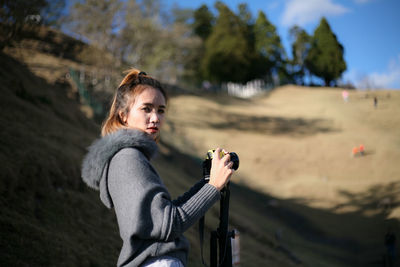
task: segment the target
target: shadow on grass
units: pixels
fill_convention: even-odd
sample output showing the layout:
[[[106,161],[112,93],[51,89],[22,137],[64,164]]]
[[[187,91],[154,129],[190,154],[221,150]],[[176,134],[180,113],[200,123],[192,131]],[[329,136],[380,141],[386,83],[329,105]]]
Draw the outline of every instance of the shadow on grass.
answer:
[[[257,116],[259,117],[235,114],[235,115],[229,114],[225,116],[225,122],[217,123],[210,123],[210,127],[213,128],[222,130],[231,129],[242,131],[256,132],[265,134],[276,135],[292,135],[307,136],[322,133],[339,131],[333,127],[333,122],[325,119],[310,119],[308,120],[300,118],[291,119],[289,118],[265,116]]]
[[[396,236],[400,236],[400,225],[398,220],[388,219],[389,211],[382,200],[391,199],[391,208],[398,207],[400,203],[395,197],[400,193],[400,182],[383,185],[375,185],[365,192],[357,194],[342,191],[341,194],[347,196],[347,201],[341,207],[351,207],[353,211],[346,211],[338,212],[337,208],[329,209],[310,208],[308,200],[302,199],[278,199],[264,193],[259,192],[246,186],[232,182],[230,187],[231,191],[230,222],[231,226],[239,230],[242,243],[241,251],[245,255],[256,255],[267,262],[271,253],[280,254],[287,259],[289,263],[280,266],[300,265],[309,266],[383,266],[386,253],[384,241],[385,235],[389,227],[395,232]],[[201,169],[200,160],[181,153],[164,143],[161,145],[168,147],[168,152],[168,161],[183,169],[188,177],[198,177]],[[207,214],[217,219],[220,212],[216,209],[212,209]],[[241,260],[244,266],[249,266],[250,259],[244,255]],[[217,226],[214,220],[214,225],[208,225],[209,230],[215,230]]]
[[[340,209],[347,208],[353,209],[357,212],[361,214],[374,213],[385,215],[389,215],[393,208],[400,206],[400,200],[398,196],[400,195],[400,182],[391,182],[391,183],[372,186],[364,192],[357,194],[349,192],[344,190],[340,190],[339,193],[343,197],[347,199],[347,203],[339,205],[333,208],[332,211]]]
[[[2,123],[7,126],[0,133],[2,146],[0,172],[0,262],[1,266],[51,266],[60,265],[60,258],[64,266],[112,266],[116,263],[121,243],[114,214],[101,204],[97,192],[87,189],[80,179],[80,165],[87,145],[98,135],[97,128],[80,114],[78,105],[66,100],[65,92],[57,91],[41,79],[33,76],[25,66],[6,58],[0,54],[3,64],[0,74],[2,92],[7,99],[3,99],[0,117]],[[278,199],[243,185],[231,183],[231,197],[230,224],[241,232],[241,266],[297,266],[383,266],[382,257],[385,253],[384,236],[389,226],[400,237],[399,220],[388,220],[389,209],[398,206],[399,183],[375,186],[362,193],[341,192],[348,200],[343,206],[330,210],[311,208],[304,199]],[[169,190],[176,195],[183,194],[201,175],[201,160],[180,152],[172,146],[161,142],[168,152],[162,152],[158,160],[159,170]],[[304,134],[311,134],[321,131],[319,124],[314,125],[308,121],[302,122],[283,120],[280,124],[289,124],[283,127],[264,128],[272,133],[290,133],[302,127],[315,127],[313,131]],[[193,228],[187,234],[192,243],[189,266],[202,266],[198,249],[196,232]],[[219,210],[216,204],[206,215],[208,230],[217,228]],[[229,118],[238,128],[250,118],[243,116],[238,118]],[[253,123],[268,123],[269,118],[254,119]],[[352,208],[351,212],[338,213],[337,209]],[[390,206],[381,201],[386,198],[390,199]],[[221,130],[229,125],[220,124]]]
[[[207,112],[207,118],[213,118],[213,121],[193,120],[189,123],[185,122],[186,125],[195,128],[208,128],[220,130],[233,130],[258,133],[258,134],[277,135],[287,135],[305,137],[314,135],[320,133],[326,133],[337,132],[341,130],[334,126],[333,120],[321,119],[318,118],[314,119],[291,118],[268,116],[259,116],[228,113],[222,110],[213,110],[209,109]],[[174,124],[175,122],[169,121],[172,131],[175,127]]]

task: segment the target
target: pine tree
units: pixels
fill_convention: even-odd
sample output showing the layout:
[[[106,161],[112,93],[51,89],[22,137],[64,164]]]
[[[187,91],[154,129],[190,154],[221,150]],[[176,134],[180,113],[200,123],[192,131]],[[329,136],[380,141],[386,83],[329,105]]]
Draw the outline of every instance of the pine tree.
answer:
[[[332,81],[336,81],[346,69],[346,63],[343,58],[344,50],[343,46],[338,41],[335,34],[332,31],[326,19],[322,18],[319,25],[314,32],[312,39],[312,44],[306,59],[306,65],[311,73],[323,79],[326,86],[330,86]]]
[[[215,5],[219,13],[217,20],[212,32],[206,42],[206,49],[204,58],[202,62],[202,68],[205,78],[215,82],[226,82],[230,81],[235,82],[245,82],[249,80],[249,73],[251,62],[249,52],[251,49],[246,38],[246,26],[226,5],[221,2],[217,2]]]
[[[260,10],[254,26],[255,44],[255,49],[259,56],[260,65],[264,70],[264,75],[269,79],[271,79],[274,73],[278,75],[284,72],[285,64],[285,52],[275,26],[268,20],[265,14]]]
[[[193,12],[193,21],[191,25],[192,31],[192,35],[200,39],[197,49],[193,49],[191,53],[187,55],[187,59],[185,67],[185,79],[190,80],[194,83],[200,85],[204,79],[204,74],[202,70],[201,63],[204,58],[205,52],[205,43],[212,31],[215,21],[215,17],[210,11],[207,5],[204,4]]]
[[[265,78],[265,70],[268,63],[265,58],[256,51],[255,46],[255,22],[250,11],[249,10],[247,4],[243,3],[238,6],[239,11],[238,15],[242,22],[244,26],[244,34],[245,34],[249,49],[247,56],[250,62],[250,65],[247,72],[247,80],[260,79]]]
[[[293,58],[291,63],[293,68],[292,71],[292,75],[295,80],[299,81],[300,84],[304,84],[304,78],[306,70],[305,61],[309,50],[311,46],[311,36],[309,36],[305,30],[296,25],[290,29],[290,35],[294,40],[292,44],[292,56]]]
[[[208,38],[212,31],[213,24],[215,19],[213,15],[209,10],[207,6],[203,4],[202,6],[195,10],[193,17],[194,17],[194,21],[192,25],[193,29],[193,32],[198,36],[204,41]]]

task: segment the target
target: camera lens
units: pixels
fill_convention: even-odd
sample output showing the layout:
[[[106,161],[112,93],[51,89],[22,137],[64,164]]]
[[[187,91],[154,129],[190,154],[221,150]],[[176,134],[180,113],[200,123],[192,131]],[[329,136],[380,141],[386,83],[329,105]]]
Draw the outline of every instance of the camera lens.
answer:
[[[232,169],[237,170],[239,166],[239,159],[238,155],[234,152],[230,152],[229,155],[230,155],[230,159],[233,163]]]

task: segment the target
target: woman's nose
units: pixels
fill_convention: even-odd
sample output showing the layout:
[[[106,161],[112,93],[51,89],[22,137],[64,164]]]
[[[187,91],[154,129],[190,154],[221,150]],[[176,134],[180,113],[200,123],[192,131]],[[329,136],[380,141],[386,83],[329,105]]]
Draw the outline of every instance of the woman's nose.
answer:
[[[150,122],[154,123],[158,123],[160,121],[159,114],[157,112],[153,112],[151,113]]]

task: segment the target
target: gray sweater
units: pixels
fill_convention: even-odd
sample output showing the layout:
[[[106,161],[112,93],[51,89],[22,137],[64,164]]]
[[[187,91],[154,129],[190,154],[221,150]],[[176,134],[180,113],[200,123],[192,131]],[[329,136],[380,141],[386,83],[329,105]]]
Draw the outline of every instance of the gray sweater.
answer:
[[[118,262],[118,266],[138,266],[150,257],[166,255],[178,258],[186,265],[189,244],[183,233],[203,215],[220,197],[219,191],[213,186],[201,181],[196,184],[187,192],[176,200],[171,200],[170,195],[156,171],[149,161],[157,152],[157,144],[143,132],[137,130],[123,129],[102,138],[94,142],[84,160],[82,168],[82,178],[89,186],[100,191],[100,197],[103,203],[109,208],[114,208],[117,217],[120,233],[123,243]]]

